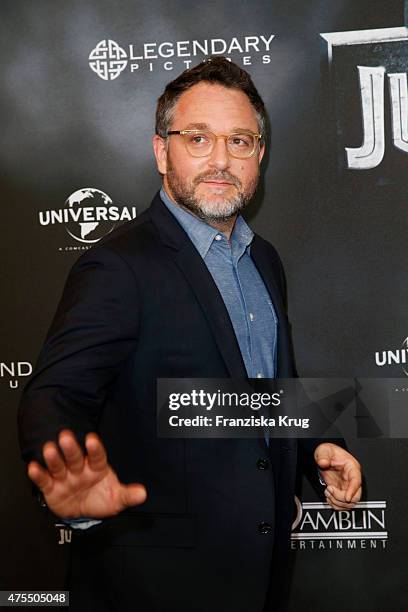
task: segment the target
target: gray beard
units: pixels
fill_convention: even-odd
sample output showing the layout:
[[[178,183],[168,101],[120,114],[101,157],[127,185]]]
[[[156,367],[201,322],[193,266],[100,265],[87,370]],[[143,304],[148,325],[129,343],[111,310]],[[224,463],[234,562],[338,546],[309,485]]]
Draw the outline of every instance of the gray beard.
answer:
[[[203,173],[195,178],[191,187],[187,187],[181,183],[169,159],[168,161],[167,180],[170,188],[176,202],[180,205],[208,223],[215,222],[225,222],[229,220],[246,207],[251,200],[255,192],[258,182],[258,176],[249,186],[245,192],[241,190],[241,183],[236,177],[225,172],[217,173],[219,174]],[[237,187],[238,191],[237,195],[229,199],[220,200],[219,202],[209,201],[204,198],[198,199],[195,195],[195,188],[202,179],[226,180],[231,181]]]
[[[239,212],[245,208],[249,202],[240,194],[229,200],[215,204],[205,199],[197,199],[194,195],[190,195],[175,193],[173,190],[177,203],[191,212],[206,222],[226,222]]]

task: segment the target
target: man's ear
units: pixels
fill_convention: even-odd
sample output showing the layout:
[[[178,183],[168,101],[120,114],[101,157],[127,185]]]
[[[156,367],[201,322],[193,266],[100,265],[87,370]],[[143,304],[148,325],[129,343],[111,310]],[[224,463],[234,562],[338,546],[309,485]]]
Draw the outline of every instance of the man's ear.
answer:
[[[167,140],[163,138],[156,134],[152,138],[152,143],[157,165],[158,170],[160,174],[165,175],[167,172]]]
[[[260,148],[258,155],[259,164],[260,164],[264,155],[265,151],[265,144],[263,144]]]

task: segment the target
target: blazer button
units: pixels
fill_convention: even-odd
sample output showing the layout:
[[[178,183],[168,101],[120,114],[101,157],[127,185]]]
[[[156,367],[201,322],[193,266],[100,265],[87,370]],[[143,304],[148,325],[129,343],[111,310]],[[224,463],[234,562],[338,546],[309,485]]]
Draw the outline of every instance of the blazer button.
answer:
[[[258,524],[258,531],[262,534],[267,534],[265,535],[271,534],[273,530],[272,525],[266,522],[263,521]]]
[[[261,458],[257,460],[257,468],[260,470],[265,470],[269,468],[269,462],[267,459]]]

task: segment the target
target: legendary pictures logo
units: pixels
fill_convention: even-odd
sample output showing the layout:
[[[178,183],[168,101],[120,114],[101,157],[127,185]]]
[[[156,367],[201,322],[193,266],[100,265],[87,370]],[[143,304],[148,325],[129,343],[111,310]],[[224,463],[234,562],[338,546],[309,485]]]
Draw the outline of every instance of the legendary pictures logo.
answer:
[[[408,336],[403,342],[401,348],[394,350],[387,350],[377,351],[375,354],[375,362],[377,366],[382,367],[386,365],[392,366],[396,364],[400,365],[405,375],[408,376]]]
[[[9,387],[12,389],[17,389],[19,385],[20,379],[30,376],[32,372],[32,367],[31,363],[23,361],[18,361],[14,362],[0,362],[0,379],[8,383]]]
[[[238,61],[237,55],[240,57],[244,66],[251,65],[255,55],[262,54],[261,58],[262,64],[268,64],[272,61],[269,52],[274,35],[257,35],[234,37],[227,39],[219,38],[170,42],[155,42],[143,43],[139,46],[134,44],[128,45],[127,51],[113,40],[107,39],[101,40],[89,54],[89,66],[102,80],[115,80],[129,64],[130,72],[136,72],[145,66],[150,73],[158,66],[168,72],[175,68],[174,59],[181,59],[179,68],[189,68],[193,61],[196,56],[222,55],[226,56],[234,55],[234,61]]]
[[[105,80],[115,80],[126,67],[128,62],[126,52],[115,42],[111,40],[101,40],[98,44],[92,51],[89,56],[89,64],[92,70],[101,78]]]
[[[66,201],[64,209],[39,211],[39,223],[44,226],[58,224],[63,224],[68,235],[76,241],[89,247],[111,232],[118,222],[133,220],[136,216],[136,207],[123,207],[115,206],[109,196],[101,190],[93,188],[83,188],[70,195]]]
[[[314,502],[301,502],[295,497],[297,515],[292,526],[291,543],[292,550],[318,549],[332,549],[341,550],[385,548],[388,535],[386,528],[386,501],[359,502],[352,510],[334,510],[328,503]]]

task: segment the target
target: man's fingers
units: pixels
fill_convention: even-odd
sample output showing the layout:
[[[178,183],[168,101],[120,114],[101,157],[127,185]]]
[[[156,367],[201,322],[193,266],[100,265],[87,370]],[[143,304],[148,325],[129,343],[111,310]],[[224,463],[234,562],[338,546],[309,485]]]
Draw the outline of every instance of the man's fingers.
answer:
[[[329,492],[325,492],[327,503],[337,510],[341,510],[345,509],[347,510],[353,508],[355,504],[359,502],[361,498],[361,487],[352,498],[350,502],[342,501],[336,498]]]
[[[354,505],[357,503],[361,500],[362,493],[362,489],[360,486],[359,488],[352,497],[349,503]]]
[[[325,491],[325,496],[331,499],[337,503],[340,503],[346,505],[352,502],[354,503],[360,499],[361,495],[361,487],[358,488],[351,497],[346,497],[346,492],[332,487],[328,487]]]
[[[41,491],[46,492],[52,487],[52,479],[48,472],[36,461],[32,461],[28,464],[27,471],[29,477],[32,481]]]
[[[62,430],[59,435],[59,444],[65,459],[67,469],[71,471],[72,473],[77,474],[81,472],[84,466],[84,456],[82,450],[73,433],[69,430]]]
[[[331,485],[326,488],[324,493],[327,499],[327,500],[339,505],[339,507],[344,508],[349,508],[350,504],[354,504],[360,500],[361,496],[361,486],[357,488],[354,492],[352,496],[347,496],[348,490],[343,490]]]
[[[125,507],[142,504],[146,500],[147,494],[145,487],[141,484],[135,484],[122,485],[122,502]]]
[[[316,462],[321,469],[322,476],[327,484],[325,491],[325,495],[328,503],[337,510],[348,509],[352,508],[361,498],[361,490],[362,481],[361,468],[357,460],[347,451],[337,445],[330,443],[322,443],[316,448],[314,456]]]
[[[44,444],[43,449],[43,457],[47,467],[52,477],[58,480],[63,480],[66,476],[66,469],[65,462],[62,457],[55,443],[51,441],[49,441]]]
[[[346,492],[345,497],[346,501],[351,501],[352,499],[355,495],[358,490],[362,491],[361,490],[361,476],[356,474],[356,475],[351,476]]]
[[[106,452],[104,446],[99,437],[96,433],[89,433],[86,437],[85,443],[87,451],[88,463],[91,468],[96,471],[101,471],[105,469],[108,465]]]
[[[318,465],[323,469],[329,467],[331,464],[333,453],[330,444],[323,443],[319,445],[315,451],[315,460]]]

